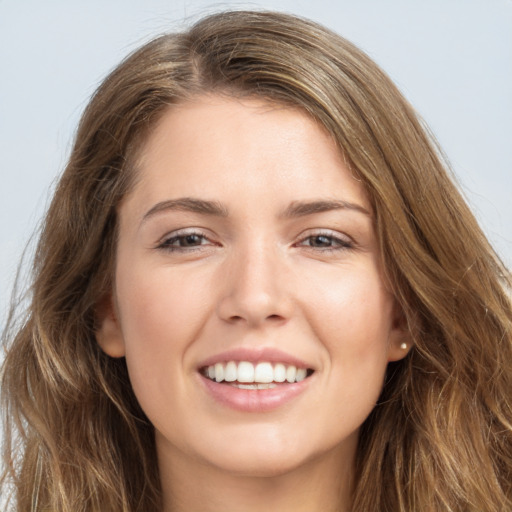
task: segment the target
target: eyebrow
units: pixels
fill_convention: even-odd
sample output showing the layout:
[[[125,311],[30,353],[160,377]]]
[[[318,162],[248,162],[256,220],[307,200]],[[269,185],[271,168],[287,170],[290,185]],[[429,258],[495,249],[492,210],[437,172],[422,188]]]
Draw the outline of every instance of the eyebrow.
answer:
[[[229,213],[226,207],[220,202],[188,197],[173,199],[160,202],[155,205],[143,216],[142,223],[158,213],[165,211],[182,211],[214,216],[221,217],[228,217]],[[305,216],[335,210],[346,209],[356,211],[371,216],[370,212],[361,205],[343,200],[328,199],[326,200],[300,201],[294,201],[278,216],[286,219]]]
[[[280,216],[283,218],[290,218],[299,217],[335,210],[346,209],[356,211],[371,216],[370,212],[365,208],[358,204],[342,200],[332,199],[325,200],[305,201],[293,201]]]
[[[222,217],[228,217],[228,210],[219,202],[187,197],[182,197],[184,198],[173,199],[160,202],[153,206],[143,217],[142,222],[144,222],[149,218],[162,211],[182,211]]]

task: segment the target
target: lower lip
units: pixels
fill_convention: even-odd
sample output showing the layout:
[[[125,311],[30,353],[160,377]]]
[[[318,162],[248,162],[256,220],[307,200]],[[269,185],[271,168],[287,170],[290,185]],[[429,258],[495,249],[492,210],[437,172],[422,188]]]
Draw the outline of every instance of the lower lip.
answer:
[[[266,412],[280,407],[291,401],[306,390],[312,377],[311,376],[299,382],[278,384],[274,388],[264,389],[241,389],[231,385],[217,382],[200,375],[200,377],[208,393],[217,401],[233,409],[243,412]]]

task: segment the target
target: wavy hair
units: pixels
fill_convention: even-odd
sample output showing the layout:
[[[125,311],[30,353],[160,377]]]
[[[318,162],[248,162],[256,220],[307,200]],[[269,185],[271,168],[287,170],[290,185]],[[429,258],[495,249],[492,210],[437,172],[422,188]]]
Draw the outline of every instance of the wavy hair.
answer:
[[[390,363],[380,401],[360,429],[352,512],[493,512],[512,510],[512,337],[511,276],[491,248],[453,182],[439,148],[414,111],[387,76],[363,52],[339,36],[310,21],[279,13],[236,11],[207,16],[186,31],[158,37],[128,57],[102,83],[83,114],[69,160],[46,216],[34,260],[30,303],[22,319],[5,330],[6,356],[2,373],[2,394],[5,431],[3,490],[12,489],[14,510],[21,512],[158,512],[160,496],[153,428],[141,410],[130,387],[125,361],[106,356],[95,340],[96,308],[112,285],[117,233],[117,207],[136,179],[134,165],[140,147],[163,111],[205,93],[258,97],[304,110],[332,135],[351,170],[364,185],[375,212],[375,224],[387,280],[403,310],[415,346],[403,361]]]

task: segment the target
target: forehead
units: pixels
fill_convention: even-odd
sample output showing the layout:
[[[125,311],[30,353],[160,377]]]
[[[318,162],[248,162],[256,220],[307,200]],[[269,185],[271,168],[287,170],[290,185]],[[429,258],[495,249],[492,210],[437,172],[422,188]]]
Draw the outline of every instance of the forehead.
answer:
[[[161,117],[141,149],[138,160],[136,194],[146,203],[179,196],[223,196],[227,199],[243,194],[258,196],[273,195],[288,200],[305,200],[311,196],[322,197],[343,195],[342,199],[358,202],[370,210],[368,200],[361,184],[352,174],[335,142],[326,130],[301,110],[252,98],[239,99],[210,95],[170,107]]]

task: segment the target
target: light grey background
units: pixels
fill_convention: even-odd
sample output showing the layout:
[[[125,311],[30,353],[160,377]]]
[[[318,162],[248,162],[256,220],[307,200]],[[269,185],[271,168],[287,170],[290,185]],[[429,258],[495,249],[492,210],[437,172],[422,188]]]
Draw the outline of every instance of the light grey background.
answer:
[[[512,0],[326,0],[304,1],[277,0],[251,3],[165,0],[0,0],[0,329],[4,322],[13,278],[24,246],[42,216],[55,180],[65,163],[80,114],[91,94],[105,75],[130,51],[157,34],[183,26],[187,19],[197,19],[201,14],[230,7],[265,8],[288,11],[314,19],[337,31],[363,48],[387,71],[430,126],[450,159],[463,191],[489,237],[507,264],[512,265]]]

